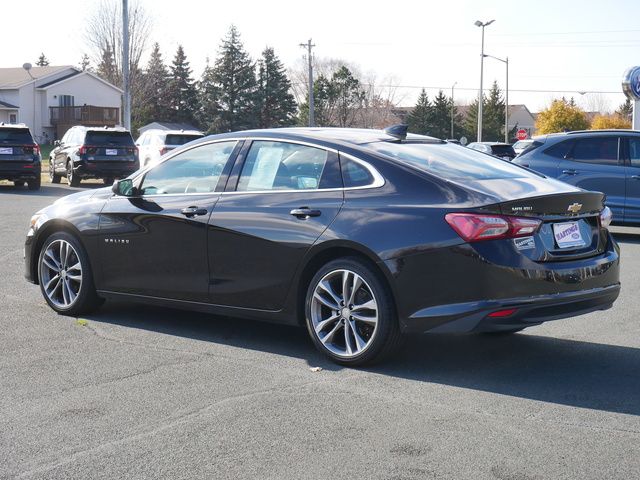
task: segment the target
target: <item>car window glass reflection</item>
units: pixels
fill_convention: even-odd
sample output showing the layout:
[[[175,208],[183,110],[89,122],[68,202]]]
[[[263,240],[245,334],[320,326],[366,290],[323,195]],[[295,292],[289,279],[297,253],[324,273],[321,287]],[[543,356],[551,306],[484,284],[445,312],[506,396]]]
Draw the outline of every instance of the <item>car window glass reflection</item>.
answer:
[[[237,142],[233,141],[210,144],[194,148],[179,154],[169,160],[158,165],[146,174],[141,185],[141,191],[143,195],[179,194],[190,193],[203,193],[214,192],[224,168]]]
[[[328,152],[321,149],[283,142],[254,141],[249,152],[240,177],[237,189],[239,191],[277,190],[302,190],[317,189],[328,158]]]

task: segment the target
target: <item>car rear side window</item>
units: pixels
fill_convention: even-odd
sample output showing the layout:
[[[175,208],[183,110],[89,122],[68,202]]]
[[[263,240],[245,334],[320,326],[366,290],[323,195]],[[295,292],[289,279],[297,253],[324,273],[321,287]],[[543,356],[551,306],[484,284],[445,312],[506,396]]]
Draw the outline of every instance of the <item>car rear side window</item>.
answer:
[[[571,159],[578,162],[607,165],[618,165],[618,137],[607,137],[603,138],[599,138],[585,138],[577,139],[570,154]]]
[[[341,153],[340,159],[343,181],[345,188],[361,187],[371,185],[374,181],[373,176],[369,170],[362,165],[354,161]]]
[[[204,145],[187,150],[158,165],[147,172],[141,184],[142,195],[157,195],[195,193],[205,193],[214,192],[216,188],[221,175],[237,142],[231,141]]]
[[[474,179],[478,180],[526,177],[536,175],[509,162],[492,157],[469,148],[451,144],[375,142],[367,145],[376,152],[410,165],[439,177],[452,180],[459,179]]]
[[[194,135],[174,134],[170,134],[166,136],[165,143],[167,145],[175,146],[182,145],[197,139],[203,137],[203,135]]]
[[[89,145],[107,145],[130,146],[134,145],[133,138],[129,132],[99,131],[88,131],[84,142]]]
[[[0,129],[0,144],[12,144],[25,145],[34,143],[33,139],[28,129],[8,128]]]
[[[320,188],[321,179],[329,157],[329,152],[323,149],[292,143],[273,141],[254,141],[247,155],[237,187],[237,191],[288,190],[314,190]]]
[[[557,158],[564,159],[567,155],[571,149],[573,145],[573,141],[563,141],[556,144],[544,150],[544,154]]]

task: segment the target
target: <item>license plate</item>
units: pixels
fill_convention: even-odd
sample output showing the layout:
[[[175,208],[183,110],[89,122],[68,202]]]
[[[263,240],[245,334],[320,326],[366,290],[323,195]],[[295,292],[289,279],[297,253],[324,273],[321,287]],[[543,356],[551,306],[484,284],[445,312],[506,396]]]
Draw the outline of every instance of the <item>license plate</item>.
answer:
[[[578,222],[569,222],[565,223],[553,224],[553,229],[554,237],[559,248],[566,248],[584,246],[585,242],[581,234]]]
[[[9,155],[13,154],[13,148],[11,147],[0,147],[0,154],[4,154]]]
[[[116,155],[118,154],[118,150],[116,149],[106,149],[106,155]]]

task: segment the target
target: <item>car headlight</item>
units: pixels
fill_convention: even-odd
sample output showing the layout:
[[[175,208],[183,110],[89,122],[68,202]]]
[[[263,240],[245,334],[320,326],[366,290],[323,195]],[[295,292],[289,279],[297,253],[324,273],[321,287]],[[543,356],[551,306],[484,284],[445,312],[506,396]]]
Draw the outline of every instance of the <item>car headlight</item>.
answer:
[[[41,216],[41,214],[35,214],[31,217],[30,222],[30,227],[32,230],[35,229],[35,226],[37,222]]]

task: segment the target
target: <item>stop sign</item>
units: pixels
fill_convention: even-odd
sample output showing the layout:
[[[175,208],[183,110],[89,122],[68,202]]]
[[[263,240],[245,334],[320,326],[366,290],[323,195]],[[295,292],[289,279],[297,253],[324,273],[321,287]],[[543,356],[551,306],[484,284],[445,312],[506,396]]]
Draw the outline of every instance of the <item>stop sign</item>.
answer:
[[[527,139],[527,131],[524,129],[519,129],[517,132],[516,136],[518,140],[523,140]]]

